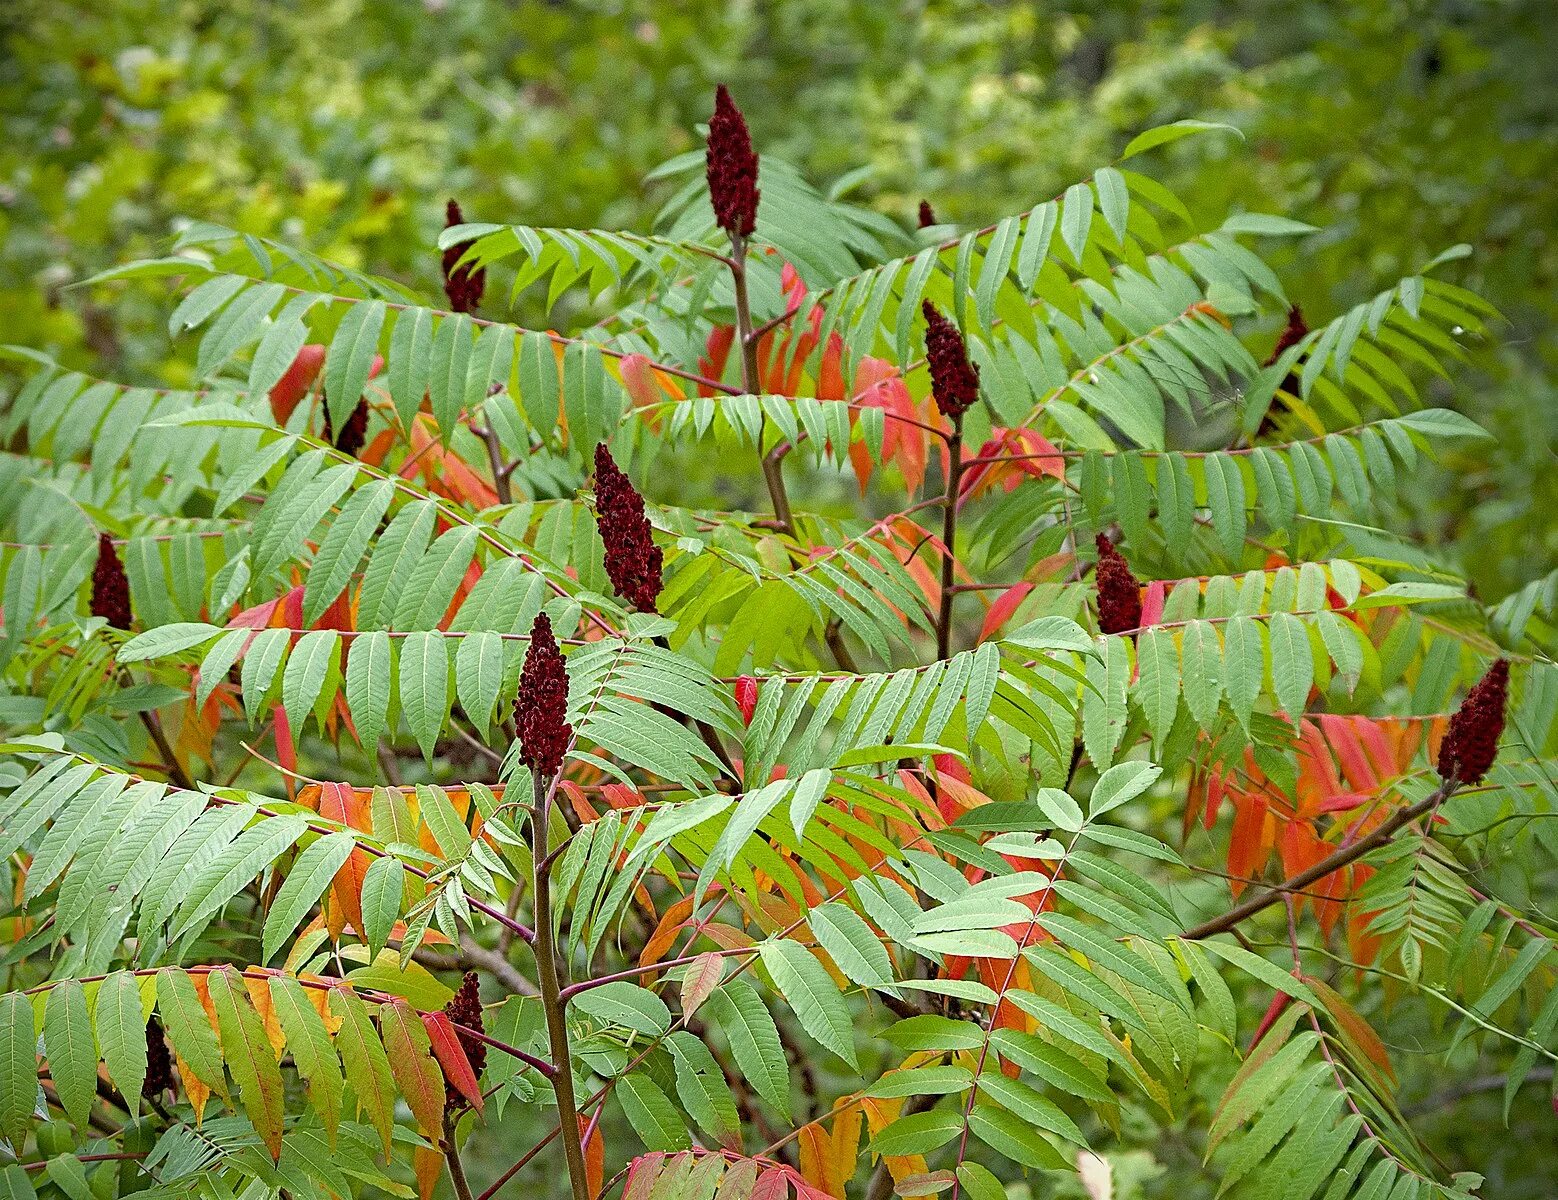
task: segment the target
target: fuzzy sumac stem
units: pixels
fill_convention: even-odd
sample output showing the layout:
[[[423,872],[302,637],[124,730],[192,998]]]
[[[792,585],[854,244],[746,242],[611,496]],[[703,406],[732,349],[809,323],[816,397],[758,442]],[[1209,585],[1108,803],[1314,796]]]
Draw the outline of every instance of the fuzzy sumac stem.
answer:
[[[741,356],[742,391],[755,396],[759,390],[759,374],[757,356],[757,342],[760,335],[754,332],[750,309],[746,272],[747,243],[745,237],[731,236],[732,252],[730,260],[735,302],[737,340]],[[760,427],[758,450],[760,463],[776,518],[784,533],[794,535],[793,517],[783,477],[781,460],[763,453],[761,431],[766,429],[766,417]]]
[[[559,1122],[574,1200],[590,1200],[585,1163],[579,1130],[564,1002],[560,994],[558,963],[554,941],[549,877],[548,830],[551,792],[550,781],[537,774],[534,781],[534,810],[532,815],[534,872],[532,890],[536,926],[534,943],[538,980],[553,1065],[558,1069],[551,1079],[557,1103]]]
[[[948,441],[949,463],[943,507],[943,550],[941,570],[941,592],[936,631],[938,660],[949,658],[953,602],[956,592],[953,587],[955,566],[954,549],[957,515],[957,502],[963,465],[961,459],[962,433],[962,415],[953,418],[953,432]]]

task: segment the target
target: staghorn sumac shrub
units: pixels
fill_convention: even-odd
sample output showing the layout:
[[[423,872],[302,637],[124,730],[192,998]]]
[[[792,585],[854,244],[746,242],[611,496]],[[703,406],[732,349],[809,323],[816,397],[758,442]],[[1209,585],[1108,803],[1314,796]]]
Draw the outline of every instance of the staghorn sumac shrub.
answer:
[[[1417,381],[1495,316],[1474,294],[1426,270],[1309,329],[1261,252],[1307,225],[1246,212],[1204,229],[1151,177],[1111,164],[1027,211],[960,233],[922,205],[916,230],[833,199],[756,147],[730,93],[720,89],[706,150],[665,165],[666,208],[648,233],[467,223],[452,200],[437,249],[449,307],[303,250],[193,224],[164,257],[98,278],[166,277],[174,331],[194,344],[193,383],[156,391],[92,379],[41,358],[8,399],[0,825],[9,989],[0,999],[0,1123],[8,1194],[339,1195],[367,1192],[659,1197],[1007,1196],[1007,1185],[1084,1171],[1173,1137],[1206,1161],[1204,1178],[1252,1195],[1406,1197],[1471,1191],[1403,1115],[1397,1080],[1413,1059],[1449,1051],[1455,1070],[1528,1098],[1554,1058],[1556,960],[1532,889],[1505,890],[1487,864],[1520,860],[1549,881],[1556,677],[1541,623],[1510,644],[1450,567],[1372,527],[1423,459],[1491,452],[1473,421],[1425,402]],[[506,323],[505,299],[538,287],[588,316],[558,332]],[[1196,130],[1184,124],[1142,134],[1121,161]],[[520,1109],[531,1138],[493,1141],[495,1120]]]

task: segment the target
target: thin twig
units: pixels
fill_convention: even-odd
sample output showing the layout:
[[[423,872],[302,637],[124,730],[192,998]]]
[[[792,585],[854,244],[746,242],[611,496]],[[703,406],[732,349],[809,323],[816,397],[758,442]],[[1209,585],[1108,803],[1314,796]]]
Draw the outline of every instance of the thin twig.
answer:
[[[167,739],[156,711],[142,710],[140,714],[141,719],[166,766],[167,771],[172,781],[179,787],[187,791],[198,791],[195,782],[181,763]]]

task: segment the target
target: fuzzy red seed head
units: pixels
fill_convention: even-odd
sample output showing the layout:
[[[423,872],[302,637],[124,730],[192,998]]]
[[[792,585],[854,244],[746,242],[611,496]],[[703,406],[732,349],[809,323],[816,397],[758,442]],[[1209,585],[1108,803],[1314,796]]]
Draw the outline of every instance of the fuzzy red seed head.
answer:
[[[759,686],[758,681],[754,676],[744,675],[738,678],[734,686],[734,695],[742,716],[744,726],[750,726],[757,705]]]
[[[147,1059],[142,1091],[144,1097],[159,1098],[174,1087],[171,1055],[161,1025],[155,1016],[146,1023]]]
[[[657,599],[662,587],[663,551],[654,544],[643,497],[617,465],[605,443],[599,443],[594,452],[596,480],[597,524],[605,549],[605,568],[618,595],[642,612],[655,612]]]
[[[938,221],[930,202],[924,198],[920,200],[918,210],[918,227],[922,229],[936,225]]]
[[[941,413],[949,419],[958,419],[977,402],[979,382],[978,368],[969,361],[963,337],[954,324],[942,315],[929,299],[922,303],[922,311],[927,323],[926,351],[934,399]]]
[[[709,123],[706,157],[706,174],[711,201],[718,225],[732,238],[749,236],[754,230],[760,193],[757,185],[759,164],[744,117],[733,101],[725,85],[717,87],[715,109]]]
[[[1290,347],[1303,339],[1309,331],[1300,307],[1296,304],[1289,309],[1287,324],[1280,335],[1265,365],[1271,365]]]
[[[445,289],[452,311],[468,313],[477,310],[484,291],[485,269],[474,269],[468,264],[456,265],[473,243],[468,241],[453,245],[444,250],[442,257],[442,267]],[[449,199],[446,208],[446,229],[465,223],[460,207],[455,200]]]
[[[368,419],[368,406],[365,399],[360,399],[337,437],[332,438],[329,432],[328,406],[326,406],[326,436],[338,450],[355,458],[365,442]]]
[[[1499,659],[1469,692],[1459,709],[1452,717],[1440,747],[1438,763],[1439,774],[1446,780],[1453,778],[1462,784],[1475,784],[1483,779],[1496,758],[1498,741],[1503,731],[1508,694],[1509,669],[1507,660]]]
[[[479,1077],[485,1066],[487,1048],[485,1043],[464,1031],[468,1029],[484,1033],[483,1012],[479,994],[478,980],[475,972],[467,972],[454,995],[444,1008],[444,1013],[456,1027],[456,1036],[474,1073]],[[449,1103],[464,1105],[465,1101],[459,1090],[452,1086],[446,1086]]]
[[[90,610],[93,616],[102,617],[110,626],[127,631],[133,622],[127,575],[110,536],[103,532],[99,537],[98,557],[93,571]]]
[[[537,616],[524,662],[515,705],[515,720],[521,746],[520,759],[538,778],[549,779],[558,774],[573,733],[572,726],[565,720],[568,691],[566,667],[547,615],[543,613]]]
[[[1099,533],[1095,542],[1099,556],[1095,577],[1100,630],[1107,634],[1117,634],[1139,629],[1142,619],[1142,605],[1139,582],[1131,571],[1127,562],[1117,551],[1107,535]]]

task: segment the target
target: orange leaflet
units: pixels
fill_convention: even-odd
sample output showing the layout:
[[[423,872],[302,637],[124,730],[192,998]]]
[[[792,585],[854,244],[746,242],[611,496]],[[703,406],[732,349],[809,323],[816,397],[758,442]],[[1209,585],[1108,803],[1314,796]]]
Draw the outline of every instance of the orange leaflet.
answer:
[[[981,644],[997,633],[1013,615],[1034,588],[1033,583],[1022,581],[1003,591],[988,610],[978,638]]]
[[[349,923],[354,930],[361,931],[363,927],[361,901],[362,885],[372,858],[364,851],[355,848],[334,878],[329,892],[332,902],[329,923],[332,939],[339,940],[344,924]],[[347,784],[328,782],[320,786],[319,809],[321,816],[364,832],[371,832],[371,818],[368,798]]]
[[[413,1148],[413,1167],[418,1187],[419,1200],[432,1200],[443,1171],[444,1154],[437,1144],[430,1143],[426,1145],[418,1144]]]
[[[879,359],[866,357],[856,372],[854,402],[861,407],[880,408],[884,413],[881,459],[885,463],[895,463],[902,473],[909,494],[917,493],[923,483],[926,471],[929,433],[920,426],[929,422],[925,412],[914,401],[905,383],[891,364]],[[873,467],[871,455],[863,441],[851,442],[848,452],[863,496],[866,490]]]
[[[592,1198],[600,1197],[604,1183],[604,1144],[602,1132],[598,1124],[591,1130],[589,1118],[578,1114],[577,1119],[581,1135],[584,1137],[583,1148],[585,1160],[586,1181],[589,1193]]]
[[[622,356],[617,366],[624,387],[636,408],[659,404],[667,400],[680,400],[685,398],[685,392],[675,381],[674,377],[655,369],[647,356],[635,353]]]
[[[1035,430],[1022,427],[1013,429],[996,426],[992,430],[992,436],[968,460],[974,464],[966,467],[960,482],[958,507],[998,485],[1009,493],[1027,478],[1038,479],[1048,476],[1064,482],[1064,458],[1055,446]],[[980,462],[985,459],[997,459],[1002,461]]]

